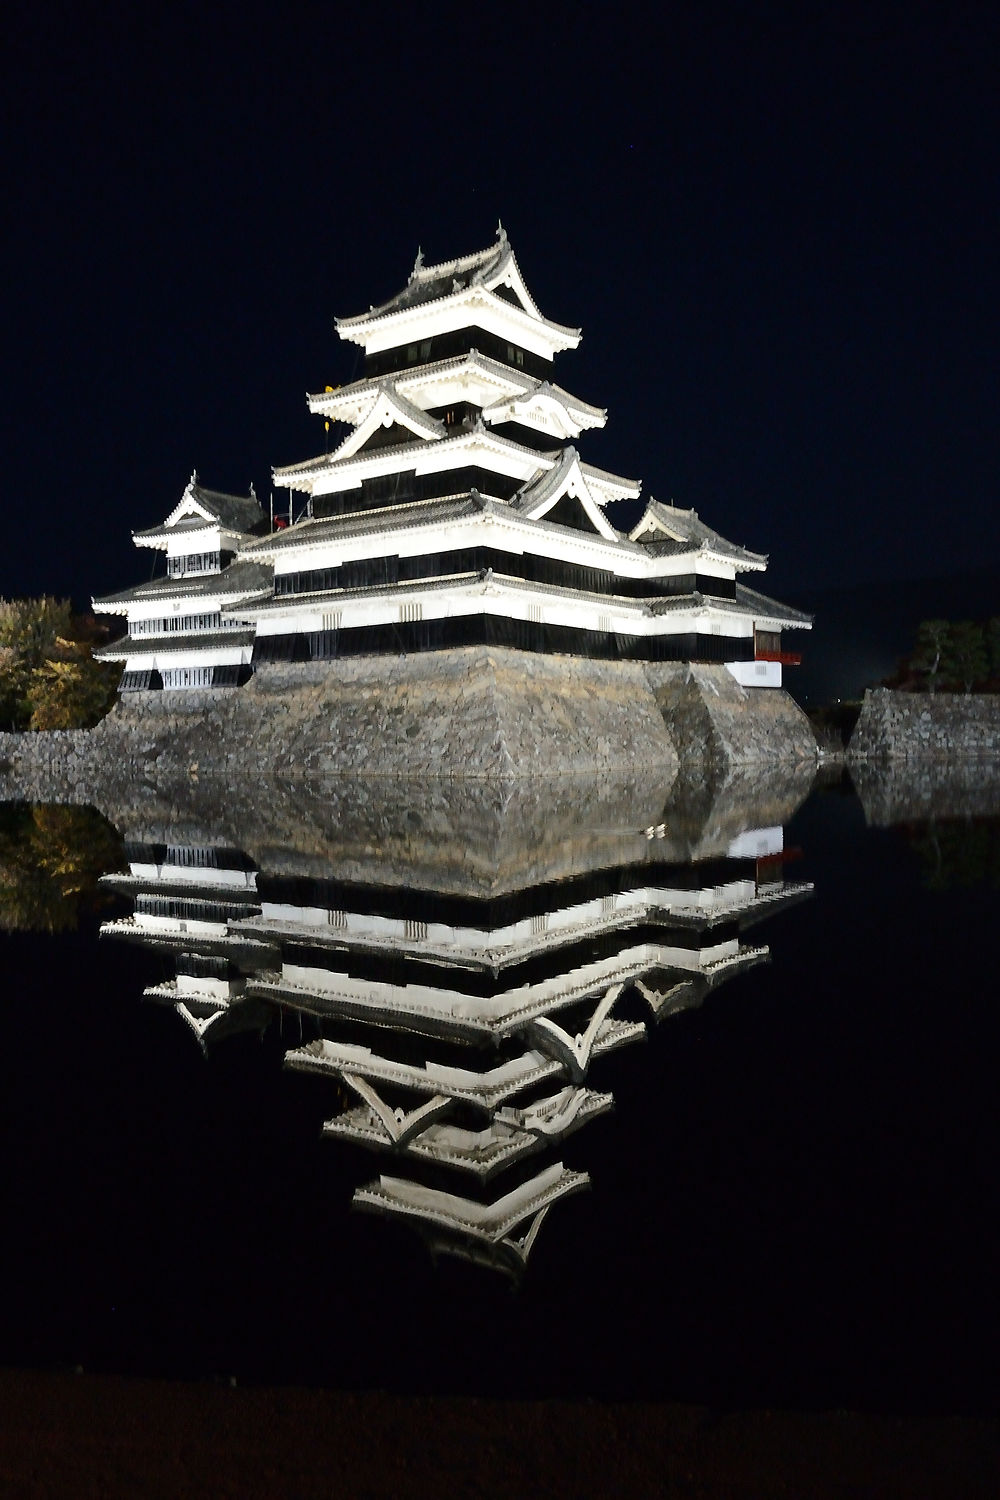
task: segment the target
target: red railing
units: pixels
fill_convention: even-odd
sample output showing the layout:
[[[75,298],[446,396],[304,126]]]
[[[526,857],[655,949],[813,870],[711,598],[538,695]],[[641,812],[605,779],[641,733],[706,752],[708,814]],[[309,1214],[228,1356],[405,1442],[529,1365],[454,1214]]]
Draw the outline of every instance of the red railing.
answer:
[[[791,846],[770,854],[757,856],[756,863],[759,867],[781,865],[785,863],[797,861],[802,858],[803,851],[801,846]]]
[[[787,666],[793,666],[801,664],[802,658],[800,653],[776,651],[758,650],[754,659],[758,661],[772,662]]]

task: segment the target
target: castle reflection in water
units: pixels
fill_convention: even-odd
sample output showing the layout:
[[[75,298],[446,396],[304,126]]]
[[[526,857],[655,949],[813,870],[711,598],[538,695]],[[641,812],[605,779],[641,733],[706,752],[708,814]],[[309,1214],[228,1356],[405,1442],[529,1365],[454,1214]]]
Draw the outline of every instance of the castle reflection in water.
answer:
[[[782,828],[809,790],[813,768],[781,769],[774,782],[732,774],[717,784],[681,787],[541,782],[506,790],[466,781],[343,784],[320,792],[271,793],[262,807],[200,804],[196,813],[151,805],[115,818],[127,832],[128,872],[105,877],[105,884],[132,900],[132,915],[105,923],[101,931],[170,954],[172,978],[147,988],[146,996],[172,1006],[207,1052],[233,1034],[298,1015],[300,1044],[285,1051],[285,1066],[329,1078],[330,1113],[323,1134],[363,1144],[379,1157],[379,1175],[355,1188],[356,1207],[412,1222],[432,1248],[520,1275],[548,1212],[562,1199],[588,1185],[586,1139],[568,1140],[615,1102],[601,1087],[602,1057],[644,1039],[649,1025],[698,1004],[721,984],[769,957],[755,930],[763,919],[810,894],[811,885],[790,880]]]

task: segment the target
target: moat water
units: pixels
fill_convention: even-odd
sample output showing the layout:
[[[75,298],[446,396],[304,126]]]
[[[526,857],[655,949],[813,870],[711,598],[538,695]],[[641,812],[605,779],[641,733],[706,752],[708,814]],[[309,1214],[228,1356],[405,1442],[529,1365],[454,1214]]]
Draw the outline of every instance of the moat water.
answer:
[[[353,817],[345,788],[329,821],[304,809],[284,837],[279,806],[254,820],[147,808],[108,821],[76,809],[0,808],[0,1201],[3,1221],[0,1363],[415,1391],[668,1398],[722,1404],[995,1411],[998,1401],[998,995],[995,932],[1000,869],[1000,787],[951,788],[908,802],[904,786],[863,806],[847,780],[809,793],[774,785],[662,800],[543,803],[459,807],[426,791],[411,808],[405,787]],[[455,1085],[532,1053],[546,1076],[477,1104]],[[374,1208],[358,1212],[354,1194],[383,1178]],[[406,1118],[433,1098],[443,1102],[425,1127]],[[354,1121],[354,1135],[321,1130],[334,1119]],[[170,1003],[181,970],[187,1014]],[[507,1227],[486,1209],[508,1203]]]

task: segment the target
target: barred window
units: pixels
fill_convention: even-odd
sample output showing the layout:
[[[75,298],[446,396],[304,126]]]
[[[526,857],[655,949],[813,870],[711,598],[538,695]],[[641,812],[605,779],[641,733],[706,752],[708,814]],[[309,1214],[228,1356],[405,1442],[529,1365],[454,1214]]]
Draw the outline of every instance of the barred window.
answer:
[[[196,614],[129,620],[129,636],[135,637],[181,633],[213,632],[246,629],[244,623],[239,618],[216,611]]]
[[[219,551],[186,554],[179,556],[167,556],[167,576],[173,577],[191,574],[220,571],[221,555]]]
[[[172,866],[187,868],[218,868],[218,850],[214,847],[180,845],[175,847],[167,845],[163,863]]]
[[[213,685],[213,666],[201,667],[177,668],[162,670],[163,683],[164,689],[177,689],[207,687]]]

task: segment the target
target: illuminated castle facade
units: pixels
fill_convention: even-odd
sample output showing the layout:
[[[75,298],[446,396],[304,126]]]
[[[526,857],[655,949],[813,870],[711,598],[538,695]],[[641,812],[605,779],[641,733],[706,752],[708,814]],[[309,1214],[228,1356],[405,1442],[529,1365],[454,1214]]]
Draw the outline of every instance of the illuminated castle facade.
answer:
[[[742,580],[765,571],[766,558],[728,542],[691,511],[649,500],[637,525],[625,535],[608,520],[608,505],[640,496],[640,483],[587,463],[577,446],[607,415],[554,381],[554,358],[578,346],[581,333],[546,318],[531,296],[503,229],[488,249],[434,266],[417,262],[404,288],[389,301],[335,325],[365,355],[362,379],[308,398],[312,412],[347,432],[331,452],[275,470],[274,481],[299,497],[299,519],[260,536],[259,519],[241,515],[239,536],[219,521],[218,557],[232,549],[234,590],[220,567],[201,610],[184,598],[173,612],[220,621],[219,641],[162,639],[155,630],[168,616],[151,588],[94,601],[96,609],[126,609],[131,639],[108,652],[124,656],[123,689],[232,683],[262,665],[388,654],[410,654],[484,645],[552,655],[650,663],[693,662],[724,664],[743,687],[781,687],[784,630],[809,627],[810,618],[757,592]],[[177,522],[136,537],[137,543],[177,548]]]

